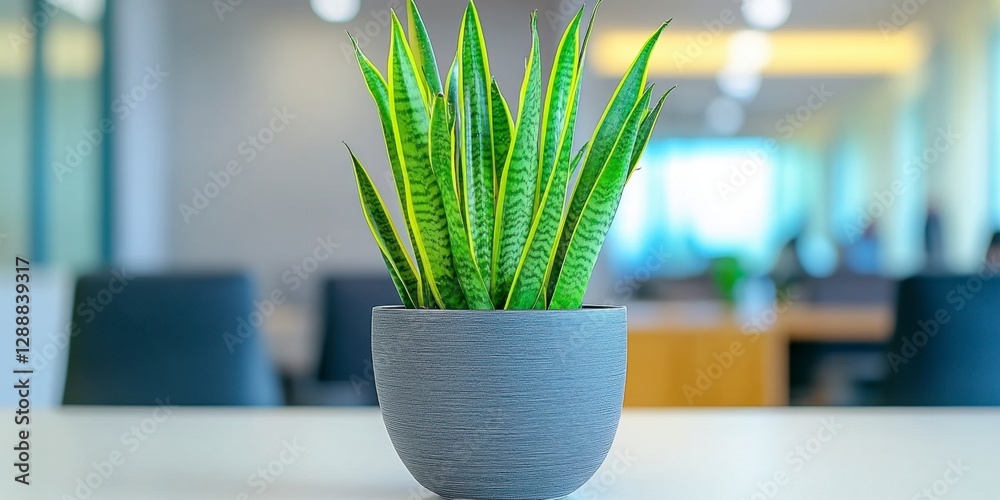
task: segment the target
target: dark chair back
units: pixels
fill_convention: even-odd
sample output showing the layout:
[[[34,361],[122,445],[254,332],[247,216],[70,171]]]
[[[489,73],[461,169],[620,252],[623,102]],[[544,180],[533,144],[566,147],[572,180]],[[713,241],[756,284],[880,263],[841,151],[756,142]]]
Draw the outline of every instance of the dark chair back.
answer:
[[[895,330],[886,355],[889,369],[883,388],[883,403],[890,405],[947,406],[1000,405],[1000,276],[916,277],[904,280],[898,286]]]
[[[274,405],[283,403],[278,380],[257,328],[263,320],[263,313],[254,309],[251,284],[246,277],[234,275],[209,275],[133,277],[115,272],[81,277],[76,284],[73,317],[76,333],[71,340],[63,404],[119,405],[153,405],[167,402],[179,405]]]
[[[863,275],[843,271],[839,271],[829,276],[822,278],[807,278],[802,281],[803,299],[813,304],[838,306],[839,305],[870,305],[874,304],[889,306],[892,302],[896,286],[895,280],[879,276]]]
[[[324,343],[319,366],[319,381],[351,382],[356,390],[374,395],[371,360],[371,315],[373,307],[383,305],[400,305],[401,301],[392,281],[387,277],[347,277],[329,279],[324,285]]]

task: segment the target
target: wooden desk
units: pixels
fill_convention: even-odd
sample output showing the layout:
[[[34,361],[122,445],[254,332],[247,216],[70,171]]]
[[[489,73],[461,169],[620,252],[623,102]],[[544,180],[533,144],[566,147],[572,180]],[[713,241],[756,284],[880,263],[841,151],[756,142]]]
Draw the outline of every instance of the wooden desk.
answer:
[[[837,343],[848,342],[871,343],[880,343],[888,341],[891,335],[893,326],[893,314],[890,308],[882,306],[827,306],[797,305],[790,308],[779,316],[778,326],[785,331],[790,341]]]
[[[787,383],[778,383],[787,379],[787,340],[775,331],[752,332],[744,328],[727,308],[715,303],[635,305],[629,307],[629,348],[625,406],[733,406],[782,405],[787,402]]]
[[[799,304],[741,317],[723,304],[712,302],[670,303],[636,303],[629,306],[629,362],[625,406],[779,406],[788,404],[788,351],[790,342],[861,342],[880,343],[888,340],[892,327],[892,312],[882,307],[819,307]]]
[[[613,448],[599,473],[569,499],[802,499],[819,500],[917,498],[924,489],[938,488],[949,499],[996,499],[1000,484],[1000,410],[952,410],[780,409],[625,410]],[[88,480],[91,500],[258,499],[309,500],[406,500],[438,498],[419,487],[394,453],[377,410],[291,409],[175,409],[153,425],[154,408],[78,408],[32,414],[32,484],[26,487],[12,481],[11,464],[0,484],[0,499],[79,499],[77,491]],[[10,462],[15,429],[11,418],[0,421],[0,442]],[[107,465],[114,453],[120,454],[119,465]],[[122,438],[139,431],[143,441]]]

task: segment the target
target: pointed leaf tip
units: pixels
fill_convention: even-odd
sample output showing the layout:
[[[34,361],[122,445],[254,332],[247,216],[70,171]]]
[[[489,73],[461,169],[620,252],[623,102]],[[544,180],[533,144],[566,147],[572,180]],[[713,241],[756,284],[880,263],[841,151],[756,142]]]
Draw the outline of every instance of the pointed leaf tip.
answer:
[[[402,25],[394,9],[390,9],[391,18],[391,22],[394,31],[398,28],[401,34],[403,31]]]

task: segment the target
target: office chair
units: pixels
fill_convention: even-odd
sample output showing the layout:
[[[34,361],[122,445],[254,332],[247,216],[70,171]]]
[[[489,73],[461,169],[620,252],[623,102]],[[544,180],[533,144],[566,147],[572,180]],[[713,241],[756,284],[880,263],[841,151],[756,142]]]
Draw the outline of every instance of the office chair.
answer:
[[[898,287],[895,330],[886,355],[888,375],[883,384],[883,403],[891,405],[938,406],[963,406],[1000,405],[1000,284],[1000,276],[985,275],[985,279],[979,276],[915,277],[902,281]]]
[[[77,282],[72,314],[75,332],[71,340],[63,403],[101,405],[154,405],[168,402],[175,405],[275,405],[283,403],[277,379],[260,334],[252,325],[259,325],[263,315],[254,309],[251,284],[246,277],[235,275],[205,275],[132,277],[116,272],[81,277]]]
[[[325,404],[352,405],[377,405],[371,361],[371,313],[373,307],[383,305],[400,305],[401,301],[392,281],[387,277],[345,277],[328,279],[324,285],[324,320],[323,345],[318,373],[318,381],[327,383],[328,387],[339,386],[340,390],[328,391],[329,396]]]

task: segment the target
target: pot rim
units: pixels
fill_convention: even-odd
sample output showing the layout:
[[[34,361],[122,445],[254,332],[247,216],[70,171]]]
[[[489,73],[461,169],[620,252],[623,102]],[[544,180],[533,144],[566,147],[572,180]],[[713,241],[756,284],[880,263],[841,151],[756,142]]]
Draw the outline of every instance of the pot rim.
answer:
[[[493,309],[435,309],[407,308],[402,305],[383,305],[374,307],[372,312],[393,313],[409,313],[435,315],[444,314],[476,314],[499,315],[534,314],[573,314],[623,311],[627,312],[627,307],[620,305],[585,305],[578,309],[549,309],[539,310],[533,309],[515,310]]]

